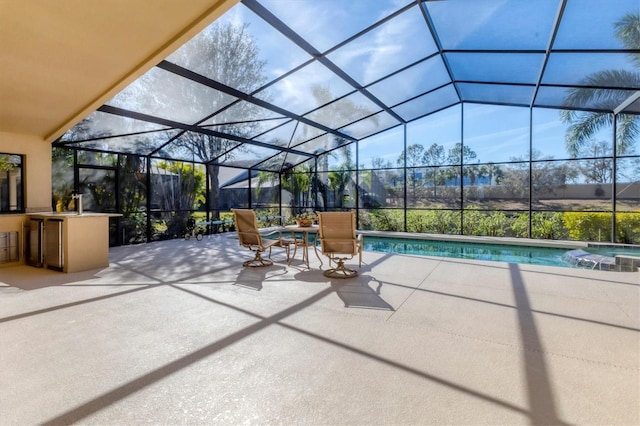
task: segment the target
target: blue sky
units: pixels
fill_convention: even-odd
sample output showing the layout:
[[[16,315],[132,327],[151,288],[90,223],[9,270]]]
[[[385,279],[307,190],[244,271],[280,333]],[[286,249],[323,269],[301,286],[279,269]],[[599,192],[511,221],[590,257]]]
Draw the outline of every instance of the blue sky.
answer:
[[[541,0],[530,2],[502,0],[489,2],[457,1],[427,3],[444,47],[469,49],[497,47],[507,49],[545,49],[549,41],[553,21],[559,5],[558,0]],[[263,5],[321,52],[352,36],[389,13],[414,2],[406,0],[346,1],[342,0],[259,0]],[[346,48],[340,49],[328,57],[363,85],[398,68],[398,58],[411,62],[436,50],[432,38],[422,33],[426,27],[415,22],[420,17],[415,7],[394,19],[394,26],[382,26]],[[478,154],[478,159],[483,162],[509,161],[513,157],[526,155],[529,147],[529,113],[527,108],[465,104],[464,142]],[[267,25],[243,5],[239,3],[221,19],[237,23],[250,21],[250,31],[259,43],[261,55],[266,61],[269,78],[275,78],[311,58],[305,53]],[[593,9],[587,12],[574,1],[569,1],[566,14],[567,25],[562,25],[558,40],[566,49],[596,31],[606,47],[619,47],[611,30],[612,22],[619,18],[621,10],[633,9],[633,1],[618,0],[607,8],[600,2],[588,2]],[[336,97],[350,89],[345,83],[317,63],[270,88],[274,101],[301,113],[315,106],[310,90],[315,85],[327,86]],[[459,105],[408,125],[409,143],[422,143],[427,146],[435,142],[448,148],[460,141]],[[560,122],[558,110],[536,109],[534,113],[534,148],[554,158],[567,158],[564,142],[566,126]],[[402,132],[397,129],[360,142],[360,164],[370,165],[370,158],[379,157],[395,163],[402,149]],[[572,37],[567,28],[568,23],[574,26],[588,17],[600,23],[600,27],[587,31],[583,28],[577,30],[581,37]],[[611,128],[597,134],[595,140],[611,140]],[[595,9],[599,11],[600,17],[593,17]]]
[[[327,57],[358,83],[364,86],[393,71],[434,53],[437,49],[414,0],[257,0],[321,53],[325,52],[391,13],[409,5],[410,9],[395,17],[391,24],[384,24],[330,53]],[[484,1],[466,0],[426,3],[444,49],[547,49],[560,0],[537,0],[533,2],[506,0]],[[501,162],[527,156],[529,149],[529,112],[527,108],[467,104],[464,108],[464,134],[461,133],[459,105],[407,125],[409,144],[420,143],[427,147],[435,142],[449,149],[463,138],[466,145],[475,151],[480,162]],[[562,48],[585,48],[586,41],[595,39],[602,48],[621,48],[620,43],[613,34],[613,23],[625,12],[640,9],[639,0],[617,0],[610,2],[569,0],[556,42]],[[270,81],[310,60],[311,56],[257,16],[245,4],[239,3],[218,20],[236,24],[249,23],[249,32],[258,45],[260,57],[265,61],[265,74]],[[319,86],[327,88],[335,99],[355,89],[316,61],[268,88],[268,92],[255,94],[297,114],[303,114],[317,107],[312,88]],[[503,60],[513,60],[513,54],[488,55],[456,53],[449,58],[457,78],[478,81],[525,79],[522,83],[536,83],[543,54],[530,55],[533,63],[527,62],[527,69],[534,69],[526,75]],[[390,104],[404,100],[418,92],[433,89],[449,78],[447,71],[437,72],[443,61],[438,56],[371,87],[371,92]],[[566,125],[560,122],[558,110],[534,109],[533,148],[557,159],[568,158],[565,148]],[[360,141],[360,163],[370,167],[372,158],[381,158],[395,164],[404,147],[402,127]],[[579,66],[567,66],[563,56],[554,53],[549,62],[550,75],[542,82],[557,83],[569,78],[573,83],[595,69],[626,68],[630,63],[612,63],[613,57],[602,54]],[[351,96],[355,105],[369,109],[373,104],[362,96]],[[594,140],[611,141],[613,131],[609,128],[599,131]],[[494,97],[497,87],[475,85],[484,98],[484,89]],[[528,100],[533,92],[529,86],[524,97]],[[518,63],[527,55],[521,54]]]
[[[529,108],[466,104],[464,112],[465,121],[464,142],[476,152],[480,162],[494,162],[509,161],[512,157],[525,156],[529,149]],[[455,106],[446,110],[408,124],[408,144],[421,143],[427,148],[434,142],[448,149],[460,141],[460,106]],[[566,125],[560,121],[559,111],[551,109],[534,109],[534,148],[544,152],[545,156],[551,156],[557,159],[568,158],[564,143],[566,131]],[[360,141],[360,163],[370,168],[371,158],[378,157],[391,161],[394,165],[403,148],[402,143],[403,133],[401,129],[394,129],[388,132]],[[612,130],[608,128],[599,131],[594,140],[612,141]]]

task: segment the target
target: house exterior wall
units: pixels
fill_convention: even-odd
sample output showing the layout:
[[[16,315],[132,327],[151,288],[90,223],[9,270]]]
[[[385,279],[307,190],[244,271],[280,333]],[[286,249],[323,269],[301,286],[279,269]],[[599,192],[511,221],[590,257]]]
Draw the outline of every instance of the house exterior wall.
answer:
[[[46,211],[51,211],[51,170],[52,158],[51,154],[52,150],[51,145],[42,139],[34,136],[0,132],[0,152],[25,155],[25,164],[24,168],[25,176],[25,206],[27,212]],[[0,220],[4,217],[0,214]]]
[[[24,154],[24,199],[26,212],[51,211],[51,166],[52,162],[51,151],[51,145],[44,140],[34,136],[0,132],[0,153]],[[19,242],[20,262],[24,262],[24,238],[23,226],[27,218],[25,214],[0,214],[0,232],[19,232]]]

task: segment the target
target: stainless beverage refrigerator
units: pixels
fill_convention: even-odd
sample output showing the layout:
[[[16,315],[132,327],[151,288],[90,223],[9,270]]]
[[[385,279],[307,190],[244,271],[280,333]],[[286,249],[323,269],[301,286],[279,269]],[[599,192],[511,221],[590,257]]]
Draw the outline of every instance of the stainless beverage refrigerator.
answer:
[[[62,270],[64,266],[63,249],[63,220],[59,219],[46,219],[44,226],[44,233],[45,251],[44,262],[49,269]]]
[[[42,267],[44,264],[43,242],[44,238],[44,219],[31,218],[29,222],[28,237],[27,264],[37,267]]]

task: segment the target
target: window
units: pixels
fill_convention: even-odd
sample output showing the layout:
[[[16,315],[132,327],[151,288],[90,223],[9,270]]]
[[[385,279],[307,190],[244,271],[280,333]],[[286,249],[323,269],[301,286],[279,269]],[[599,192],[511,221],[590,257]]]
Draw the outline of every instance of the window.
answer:
[[[23,155],[0,153],[0,213],[15,213],[24,211],[23,192]]]

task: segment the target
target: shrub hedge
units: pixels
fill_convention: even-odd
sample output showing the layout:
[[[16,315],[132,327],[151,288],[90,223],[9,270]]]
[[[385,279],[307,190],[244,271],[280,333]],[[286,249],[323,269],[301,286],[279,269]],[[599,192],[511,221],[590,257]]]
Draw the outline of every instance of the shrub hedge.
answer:
[[[483,211],[476,208],[471,208],[463,210],[463,222],[461,223],[461,212],[457,210],[407,210],[406,223],[408,232],[447,234],[460,234],[462,229],[464,235],[490,236],[509,236],[523,238],[529,237],[529,212],[523,212]],[[594,242],[611,240],[612,213],[582,211],[584,212],[533,212],[531,218],[531,237],[537,239],[549,239],[560,240],[565,239]],[[374,209],[360,212],[360,228],[387,231],[404,231],[404,209]],[[640,210],[631,212],[617,212],[616,217],[616,230],[615,243],[640,244]]]

